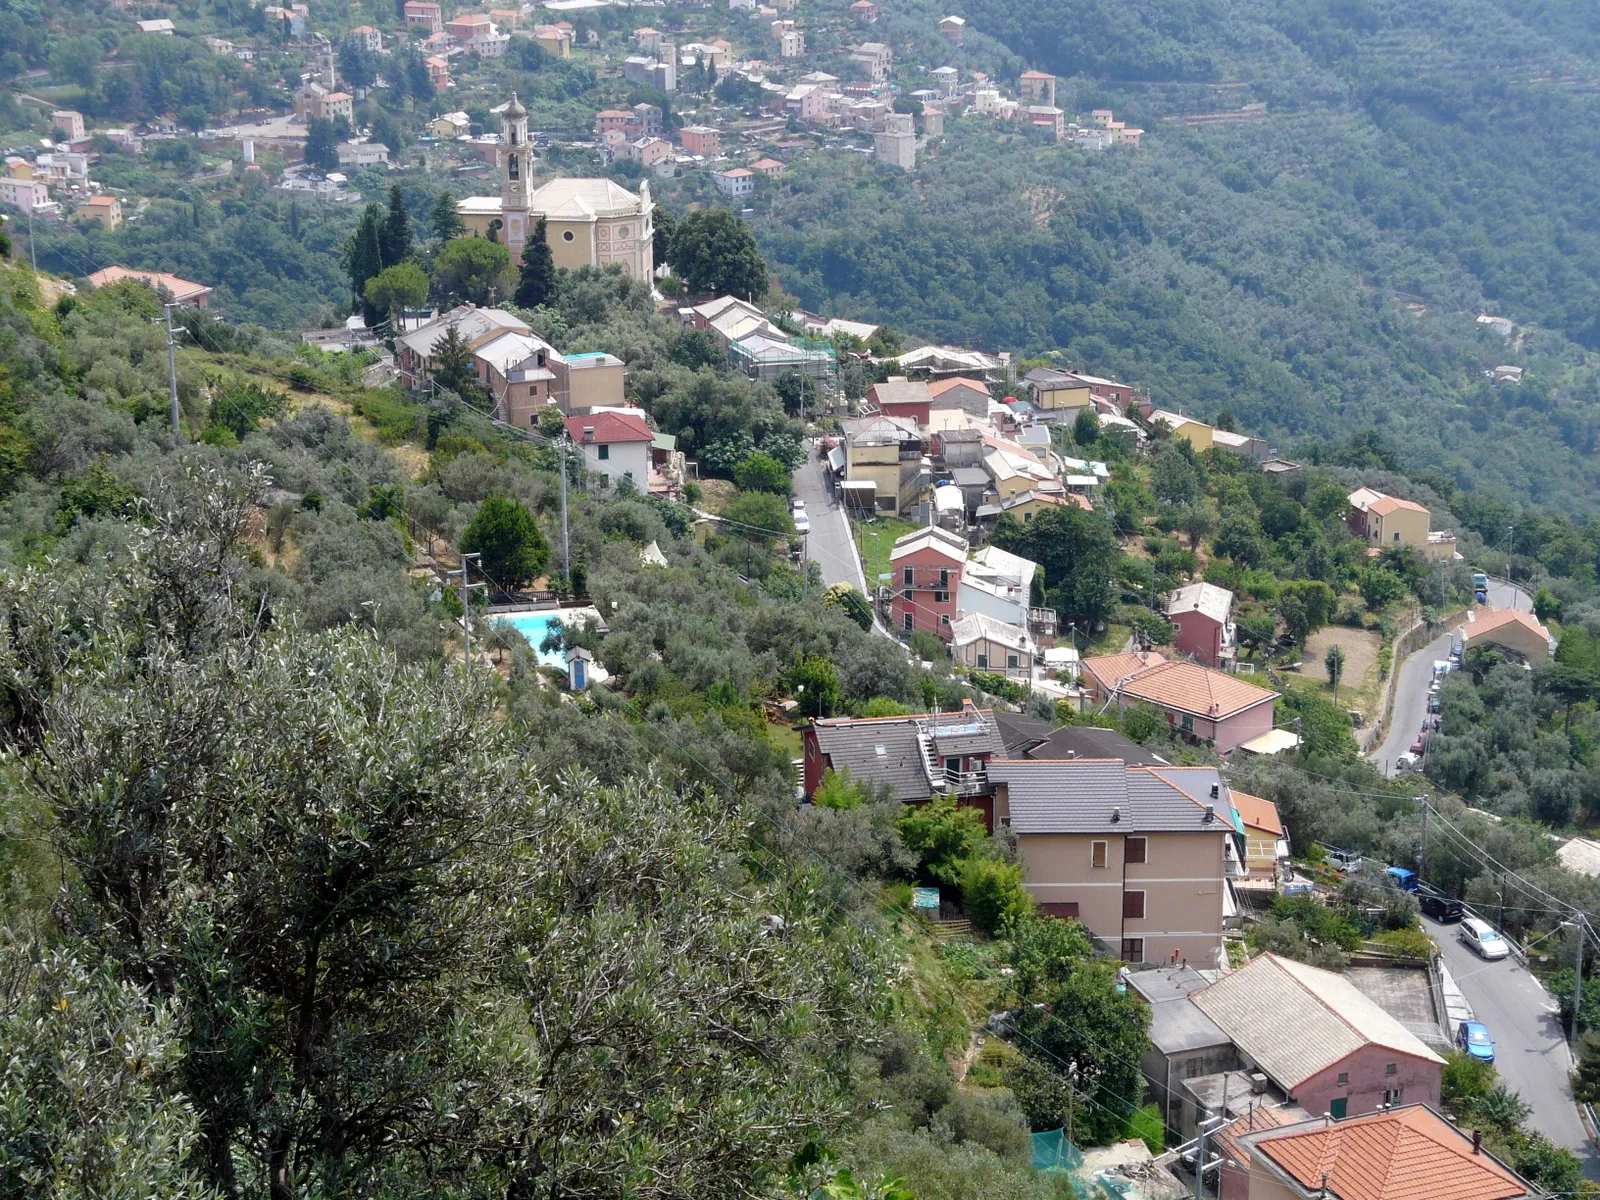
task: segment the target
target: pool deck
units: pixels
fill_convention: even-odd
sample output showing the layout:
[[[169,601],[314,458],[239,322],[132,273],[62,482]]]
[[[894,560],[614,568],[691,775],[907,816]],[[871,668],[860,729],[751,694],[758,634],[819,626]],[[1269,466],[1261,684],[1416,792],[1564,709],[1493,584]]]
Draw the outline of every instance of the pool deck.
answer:
[[[487,615],[490,620],[505,617],[532,615],[548,615],[556,618],[565,626],[593,619],[601,633],[608,632],[608,626],[595,606],[590,602],[569,603],[565,606],[547,603],[498,605],[489,607]]]

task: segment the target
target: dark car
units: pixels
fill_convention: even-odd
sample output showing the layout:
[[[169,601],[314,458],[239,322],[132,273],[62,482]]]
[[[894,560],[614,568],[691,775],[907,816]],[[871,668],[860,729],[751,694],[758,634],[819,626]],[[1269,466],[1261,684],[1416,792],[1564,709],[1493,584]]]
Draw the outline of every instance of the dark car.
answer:
[[[1465,916],[1464,909],[1461,901],[1448,897],[1436,892],[1425,891],[1418,895],[1419,906],[1422,913],[1438,921],[1445,923],[1459,921]]]

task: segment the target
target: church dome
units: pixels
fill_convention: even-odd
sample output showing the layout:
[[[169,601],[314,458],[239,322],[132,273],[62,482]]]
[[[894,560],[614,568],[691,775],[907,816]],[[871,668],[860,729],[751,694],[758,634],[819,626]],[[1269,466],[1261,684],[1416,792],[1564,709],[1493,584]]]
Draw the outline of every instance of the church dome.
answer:
[[[527,116],[527,111],[518,100],[514,91],[510,101],[503,110],[503,115],[507,118],[523,118]]]

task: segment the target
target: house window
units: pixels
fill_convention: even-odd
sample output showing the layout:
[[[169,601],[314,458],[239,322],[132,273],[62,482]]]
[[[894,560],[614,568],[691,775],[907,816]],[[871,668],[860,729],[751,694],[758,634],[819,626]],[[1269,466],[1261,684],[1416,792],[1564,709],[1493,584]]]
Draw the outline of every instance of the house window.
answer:
[[[1349,1080],[1348,1072],[1339,1072],[1335,1081],[1337,1086],[1348,1086]]]
[[[978,653],[976,657],[976,666],[980,669],[988,669],[988,655],[985,653]]]
[[[934,603],[948,603],[950,598],[950,593],[947,591],[934,591]]]
[[[1020,661],[1018,656],[1014,654],[1007,654],[1007,669],[1017,669],[1020,665]]]
[[[563,240],[569,243],[573,241],[575,236],[572,230],[568,230],[563,232],[562,236]]]
[[[914,619],[912,612],[908,611],[903,616],[904,629],[908,632],[912,631],[914,627],[913,623]]]
[[[511,180],[518,180],[520,177],[518,155],[512,154],[508,156],[508,175]]]
[[[1143,837],[1128,837],[1125,841],[1124,859],[1125,863],[1145,863],[1147,859],[1147,839]]]
[[[914,587],[914,569],[910,567],[903,568],[903,586],[908,589]]]
[[[1181,726],[1184,732],[1193,732],[1194,724],[1193,716],[1189,714],[1184,714],[1182,718]]]
[[[1393,1106],[1403,1103],[1403,1086],[1391,1089],[1385,1089],[1383,1104]]]
[[[1104,869],[1107,865],[1107,856],[1108,842],[1100,840],[1092,842],[1091,859],[1091,866],[1096,869]]]
[[[1144,938],[1124,938],[1122,942],[1122,960],[1133,963],[1140,963],[1144,961]]]
[[[1393,542],[1400,542],[1401,534],[1397,531],[1393,536]]]
[[[1385,1076],[1395,1076],[1397,1073],[1397,1064],[1392,1062],[1385,1065]]]
[[[1185,1064],[1185,1079],[1193,1079],[1199,1076],[1202,1072],[1204,1068],[1204,1057],[1190,1057]]]
[[[941,615],[941,624],[946,627],[951,626],[951,617],[947,614]]]
[[[609,460],[609,445],[603,445],[598,446],[598,458],[601,460]]]
[[[1145,915],[1145,901],[1146,893],[1140,889],[1139,891],[1126,891],[1123,895],[1123,919],[1143,919]]]
[[[948,569],[940,569],[940,584],[941,588],[948,586],[949,578],[949,573]]]

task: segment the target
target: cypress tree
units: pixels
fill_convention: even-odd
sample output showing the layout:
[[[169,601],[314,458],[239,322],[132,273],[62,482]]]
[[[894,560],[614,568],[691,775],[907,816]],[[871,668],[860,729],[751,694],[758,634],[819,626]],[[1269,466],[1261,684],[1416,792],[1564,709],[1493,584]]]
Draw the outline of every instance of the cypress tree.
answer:
[[[362,307],[364,318],[370,323],[380,316],[366,301],[364,293],[367,281],[383,270],[381,239],[384,215],[382,206],[370,203],[364,211],[361,220],[345,246],[343,264],[348,274],[356,303]]]
[[[445,191],[440,194],[430,211],[430,219],[435,235],[443,241],[462,236],[465,232],[465,225],[457,210],[457,198],[451,191]]]
[[[544,304],[554,291],[556,274],[552,253],[547,241],[547,224],[545,218],[541,217],[523,248],[523,255],[515,301],[520,307],[531,308]]]
[[[390,188],[388,212],[383,224],[380,239],[383,267],[395,266],[410,257],[412,236],[409,215],[406,209],[400,184],[395,184]]]

